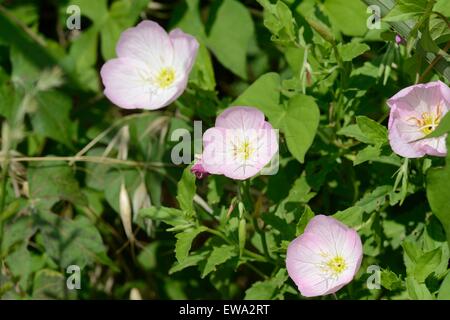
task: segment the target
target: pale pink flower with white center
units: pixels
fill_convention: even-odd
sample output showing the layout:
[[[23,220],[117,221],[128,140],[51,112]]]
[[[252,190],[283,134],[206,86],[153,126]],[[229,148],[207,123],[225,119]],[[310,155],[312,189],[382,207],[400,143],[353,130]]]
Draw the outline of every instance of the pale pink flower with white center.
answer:
[[[187,86],[188,77],[196,57],[199,45],[196,39],[190,35],[186,34],[179,29],[175,29],[168,33],[154,21],[143,21],[135,27],[125,30],[121,35],[116,47],[117,58],[107,61],[101,69],[101,76],[105,88],[104,93],[114,104],[126,109],[136,109],[134,108],[153,110],[167,106],[181,95]]]
[[[289,275],[298,287],[301,294],[306,297],[320,296],[334,293],[350,282],[351,282],[360,267],[362,259],[362,245],[361,240],[356,231],[348,227],[334,218],[322,215],[318,215],[309,221],[304,233],[291,242],[288,248],[286,258],[286,266]]]
[[[436,138],[432,138],[419,140],[434,131],[439,124],[444,115],[449,111],[450,105],[450,88],[441,81],[436,81],[425,84],[418,84],[403,89],[386,102],[391,107],[388,127],[389,129],[389,138],[390,144],[394,152],[401,156],[408,158],[415,158],[422,157],[427,154],[437,156],[445,156],[447,152],[445,139],[446,135]]]
[[[202,157],[202,164],[204,169],[211,174],[222,174],[232,179],[243,180],[256,175],[270,162],[278,150],[278,144],[276,131],[272,127],[269,122],[265,121],[264,113],[254,107],[236,106],[227,109],[217,117],[215,127],[209,129],[204,133],[203,138],[204,149]]]

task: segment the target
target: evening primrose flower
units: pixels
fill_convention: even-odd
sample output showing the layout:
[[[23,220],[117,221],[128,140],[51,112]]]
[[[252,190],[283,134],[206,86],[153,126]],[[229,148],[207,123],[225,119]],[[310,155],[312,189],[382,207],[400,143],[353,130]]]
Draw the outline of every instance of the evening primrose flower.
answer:
[[[101,69],[101,76],[105,88],[104,93],[113,103],[122,108],[131,109],[135,108],[153,110],[161,108],[168,105],[179,97],[186,88],[188,77],[196,57],[199,45],[195,38],[176,29],[168,33],[154,21],[143,21],[136,26],[125,31],[121,35],[116,47],[117,58],[107,61]]]
[[[212,174],[221,174],[233,179],[242,180],[252,177],[259,173],[272,159],[278,150],[278,144],[276,132],[272,127],[269,122],[265,121],[264,114],[256,108],[243,106],[235,106],[227,109],[217,117],[214,127],[207,130],[204,134],[203,139],[204,149],[202,157],[202,167],[208,172]]]
[[[446,135],[439,137],[419,140],[434,131],[443,117],[448,111],[450,107],[450,91],[449,87],[440,81],[436,81],[425,84],[418,84],[403,89],[386,102],[391,107],[388,127],[389,129],[389,138],[390,144],[394,152],[401,156],[408,158],[415,158],[422,157],[427,154],[437,156],[445,156],[447,152],[445,140]]]
[[[291,242],[288,248],[286,258],[286,266],[289,275],[298,287],[301,294],[306,297],[310,297],[331,294],[336,292],[351,281],[360,267],[362,259],[362,245],[361,240],[356,231],[350,228],[333,218],[323,215],[318,215],[309,221],[304,233]]]

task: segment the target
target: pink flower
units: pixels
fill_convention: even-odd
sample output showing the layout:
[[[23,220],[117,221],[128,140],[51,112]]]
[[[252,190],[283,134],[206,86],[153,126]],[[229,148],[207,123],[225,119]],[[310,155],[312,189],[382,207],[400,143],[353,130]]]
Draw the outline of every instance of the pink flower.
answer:
[[[203,168],[208,172],[212,174],[222,174],[232,179],[243,180],[256,175],[270,162],[278,150],[278,144],[276,132],[265,118],[263,113],[257,109],[252,107],[237,106],[226,109],[216,120],[215,127],[208,129],[204,134],[203,139],[204,149],[202,159]]]
[[[201,179],[209,175],[209,173],[204,169],[201,155],[196,155],[195,159],[194,164],[191,168],[191,172],[195,175],[197,179]]]
[[[406,43],[405,39],[399,35],[397,33],[395,37],[395,42],[399,45],[405,45]]]
[[[361,240],[357,232],[331,217],[319,215],[313,218],[308,224],[303,234],[291,242],[287,250],[286,263],[288,273],[298,287],[301,294],[306,297],[320,296],[334,293],[350,282],[354,277],[360,266],[362,259],[362,247]]]
[[[104,94],[114,103],[120,107],[131,110],[136,108],[154,110],[168,105],[179,97],[186,88],[188,77],[194,63],[199,45],[195,38],[176,29],[168,33],[155,22],[151,21],[143,21],[138,25],[123,32],[116,46],[117,58],[107,61],[101,69],[102,80],[105,87]]]
[[[425,84],[418,84],[403,89],[386,102],[391,107],[388,127],[389,129],[389,138],[390,144],[395,153],[406,158],[413,158],[422,157],[425,155],[445,156],[447,152],[445,141],[445,135],[437,138],[431,138],[417,141],[434,131],[443,117],[448,111],[450,107],[450,91],[449,87],[440,81],[436,81]]]

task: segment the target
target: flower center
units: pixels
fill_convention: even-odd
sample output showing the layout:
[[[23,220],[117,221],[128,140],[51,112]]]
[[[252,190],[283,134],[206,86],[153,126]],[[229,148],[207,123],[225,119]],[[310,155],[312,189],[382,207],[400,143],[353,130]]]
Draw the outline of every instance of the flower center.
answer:
[[[436,109],[436,113],[432,113],[426,112],[422,113],[421,118],[413,117],[409,118],[409,121],[411,118],[414,122],[415,120],[415,124],[419,129],[420,131],[427,135],[434,131],[439,124],[442,117],[441,104],[442,103],[439,103]]]
[[[233,150],[235,158],[236,157],[240,156],[239,157],[245,160],[248,160],[252,155],[254,151],[254,149],[251,145],[251,143],[247,140],[246,140],[239,144],[234,146],[234,150]]]
[[[175,73],[173,69],[174,68],[169,67],[168,68],[164,68],[161,70],[156,78],[156,83],[159,87],[163,89],[168,87],[174,82],[175,78]]]
[[[346,261],[340,256],[335,256],[327,261],[325,264],[327,271],[331,274],[335,276],[339,276],[342,272],[346,270],[347,266]]]

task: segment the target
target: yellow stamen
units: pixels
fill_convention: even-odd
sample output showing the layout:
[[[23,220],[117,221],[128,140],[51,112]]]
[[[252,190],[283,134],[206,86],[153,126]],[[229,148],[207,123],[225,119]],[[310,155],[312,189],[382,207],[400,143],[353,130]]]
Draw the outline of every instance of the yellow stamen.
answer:
[[[254,148],[253,148],[248,140],[245,140],[245,141],[241,143],[237,146],[235,144],[233,152],[235,157],[239,156],[245,160],[248,160],[252,155],[254,151]]]
[[[340,256],[335,256],[335,257],[327,261],[325,265],[328,272],[333,275],[336,276],[340,275],[342,272],[346,270],[347,266],[346,261]]]
[[[411,120],[415,121],[415,125],[420,128],[418,129],[421,131],[426,135],[427,135],[434,131],[439,124],[442,117],[441,104],[442,103],[439,103],[436,110],[436,113],[432,113],[426,112],[422,113],[421,117],[420,119],[416,117],[410,117],[407,121]]]
[[[175,78],[175,73],[173,69],[173,68],[168,67],[170,68],[163,68],[159,73],[155,80],[157,85],[161,88],[163,89],[168,87],[174,82]]]

